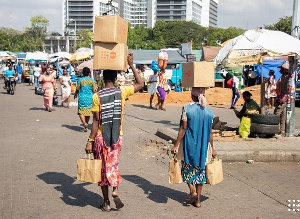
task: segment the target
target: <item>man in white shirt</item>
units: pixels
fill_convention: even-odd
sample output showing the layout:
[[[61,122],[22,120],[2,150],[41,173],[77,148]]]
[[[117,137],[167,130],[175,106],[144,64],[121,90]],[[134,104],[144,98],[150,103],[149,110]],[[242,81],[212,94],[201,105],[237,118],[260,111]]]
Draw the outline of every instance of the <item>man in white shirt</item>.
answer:
[[[39,83],[38,81],[40,76],[42,72],[42,70],[38,63],[37,63],[34,68],[33,71],[34,69],[34,80],[35,88],[38,88],[39,87]]]

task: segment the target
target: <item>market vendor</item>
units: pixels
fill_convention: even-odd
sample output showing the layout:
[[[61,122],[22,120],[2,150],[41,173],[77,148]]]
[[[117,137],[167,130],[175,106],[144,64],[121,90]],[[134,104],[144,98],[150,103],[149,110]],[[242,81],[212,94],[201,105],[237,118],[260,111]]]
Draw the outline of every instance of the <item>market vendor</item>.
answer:
[[[235,113],[238,118],[243,118],[241,117],[246,116],[250,114],[259,114],[260,112],[260,108],[258,104],[251,98],[252,94],[248,91],[244,91],[242,95],[245,102],[244,103],[243,108],[239,111],[235,109],[234,110]]]

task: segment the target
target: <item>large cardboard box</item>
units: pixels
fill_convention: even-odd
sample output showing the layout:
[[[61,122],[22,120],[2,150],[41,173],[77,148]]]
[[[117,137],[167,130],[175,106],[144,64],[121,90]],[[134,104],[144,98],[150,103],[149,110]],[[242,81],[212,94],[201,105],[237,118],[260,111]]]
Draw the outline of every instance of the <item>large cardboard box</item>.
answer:
[[[95,19],[94,31],[94,35],[93,38],[94,42],[113,43],[127,43],[128,26],[128,22],[124,19],[118,16],[96,16]]]
[[[128,67],[127,61],[128,49],[127,44],[123,44],[95,43],[94,46],[94,56],[93,69],[98,70],[121,70],[126,71]]]
[[[214,63],[212,62],[208,62],[202,61],[204,62],[193,62],[183,63],[182,66],[182,86],[185,87],[213,87],[215,86],[214,75]]]

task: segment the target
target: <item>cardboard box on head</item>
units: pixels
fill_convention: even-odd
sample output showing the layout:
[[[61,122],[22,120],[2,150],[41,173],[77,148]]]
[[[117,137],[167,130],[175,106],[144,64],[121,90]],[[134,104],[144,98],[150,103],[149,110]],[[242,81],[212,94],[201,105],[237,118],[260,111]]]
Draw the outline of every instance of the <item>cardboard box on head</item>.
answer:
[[[128,65],[127,60],[128,52],[128,48],[126,44],[119,44],[99,43],[95,43],[94,46],[94,58],[93,69],[96,70],[118,70],[127,71]]]
[[[127,43],[128,25],[128,21],[118,16],[96,16],[95,19],[94,34],[93,38],[94,42],[113,43]]]
[[[204,62],[193,62],[183,63],[182,66],[182,86],[185,87],[213,87],[215,86],[214,73],[214,63],[212,62],[208,62],[202,61]]]

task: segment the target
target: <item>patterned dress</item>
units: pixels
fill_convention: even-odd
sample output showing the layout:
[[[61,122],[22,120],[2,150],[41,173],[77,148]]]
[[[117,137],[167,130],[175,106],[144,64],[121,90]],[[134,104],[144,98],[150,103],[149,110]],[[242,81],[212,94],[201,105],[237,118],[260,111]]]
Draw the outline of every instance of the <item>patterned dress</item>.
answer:
[[[76,89],[78,92],[78,115],[89,116],[93,115],[92,114],[92,97],[97,88],[96,82],[91,78],[87,76],[85,77],[83,77],[78,80]]]
[[[100,124],[98,131],[96,135],[93,150],[95,160],[96,159],[102,159],[102,168],[101,181],[97,184],[100,186],[106,186],[106,185],[114,187],[118,186],[122,181],[121,176],[119,170],[119,160],[122,147],[122,138],[123,134],[122,127],[123,109],[125,101],[130,95],[134,94],[134,85],[125,86],[120,86],[121,94],[121,103],[122,107],[121,114],[121,124],[119,128],[118,126],[119,132],[119,137],[116,143],[112,145],[106,145],[103,136],[103,126],[104,125]],[[101,107],[99,99],[99,94],[95,93],[93,96],[93,103],[92,112],[100,112],[100,121],[101,119]]]

